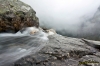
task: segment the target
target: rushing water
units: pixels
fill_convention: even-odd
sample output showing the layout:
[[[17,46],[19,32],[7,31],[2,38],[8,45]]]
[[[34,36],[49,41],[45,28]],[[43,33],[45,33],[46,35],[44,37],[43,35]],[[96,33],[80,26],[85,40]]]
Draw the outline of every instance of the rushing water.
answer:
[[[29,28],[26,29],[22,32],[19,31],[19,32],[15,34],[5,33],[0,34],[0,66],[7,66],[12,63],[21,58],[28,55],[33,54],[37,52],[42,48],[43,48],[45,44],[44,42],[45,42],[49,39],[47,37],[48,35],[47,34],[41,31],[40,31],[37,29],[33,27]],[[29,34],[31,30],[37,30],[37,33],[36,33],[32,35]]]

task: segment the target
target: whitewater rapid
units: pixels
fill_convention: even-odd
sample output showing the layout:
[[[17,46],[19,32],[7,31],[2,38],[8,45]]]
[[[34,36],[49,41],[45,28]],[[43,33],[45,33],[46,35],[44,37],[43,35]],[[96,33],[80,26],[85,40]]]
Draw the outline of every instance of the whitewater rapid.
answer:
[[[43,31],[38,29],[34,27],[30,27],[28,28],[23,30],[16,33],[17,34],[8,33],[4,33],[0,34],[0,66],[7,66],[12,63],[16,61],[21,58],[31,54],[33,54],[37,52],[45,46],[45,43],[44,42],[48,41],[48,35],[44,32]],[[30,34],[30,31],[36,31],[36,33],[32,34]]]

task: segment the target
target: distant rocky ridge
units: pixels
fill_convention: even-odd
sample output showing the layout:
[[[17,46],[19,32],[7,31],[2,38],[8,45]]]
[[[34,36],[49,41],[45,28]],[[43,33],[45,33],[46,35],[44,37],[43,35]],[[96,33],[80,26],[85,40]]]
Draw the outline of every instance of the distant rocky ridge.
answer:
[[[80,36],[78,37],[83,37],[88,39],[99,40],[100,40],[100,5],[97,10],[94,14],[93,17],[83,22],[83,23],[80,28]]]
[[[39,20],[36,16],[35,14],[37,13],[28,5],[18,0],[0,0],[0,33],[3,32],[7,32],[14,33],[25,27],[31,27],[32,26],[39,27]]]
[[[100,40],[100,5],[97,10],[94,14],[93,17],[92,17],[89,19],[84,19],[84,20],[81,24],[76,34],[71,32],[66,31],[65,29],[63,30],[58,31],[56,32],[65,36],[73,37],[78,38],[84,38],[92,40]]]

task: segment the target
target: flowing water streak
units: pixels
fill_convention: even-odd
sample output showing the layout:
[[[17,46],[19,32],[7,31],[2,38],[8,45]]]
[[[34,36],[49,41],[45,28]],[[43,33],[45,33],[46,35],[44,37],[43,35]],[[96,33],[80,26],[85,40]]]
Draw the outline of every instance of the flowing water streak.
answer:
[[[48,35],[40,30],[37,29],[33,27],[32,27],[25,29],[21,34],[20,30],[18,33],[14,34],[6,34],[8,33],[4,34],[5,33],[1,34],[0,35],[0,66],[7,66],[12,63],[19,59],[28,55],[33,54],[37,52],[45,46],[46,42],[48,39],[47,37]],[[28,34],[33,30],[37,30],[38,32],[32,35]]]

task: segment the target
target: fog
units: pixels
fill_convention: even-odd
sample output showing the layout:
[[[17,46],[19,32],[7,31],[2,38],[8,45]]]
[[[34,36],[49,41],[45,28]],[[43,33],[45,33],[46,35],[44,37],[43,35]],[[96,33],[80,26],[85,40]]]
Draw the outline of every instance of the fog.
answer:
[[[92,18],[93,20],[94,16],[98,10],[98,8],[100,5],[100,0],[20,0],[30,5],[36,12],[37,17],[39,18],[40,26],[48,28],[52,28],[56,30],[60,33],[63,34],[68,34],[66,33],[78,35],[78,34],[89,33],[87,34],[91,33],[95,33],[94,32],[90,32],[93,30],[89,30],[93,28],[94,30],[92,31],[96,31],[95,30],[96,25],[92,23],[91,24],[91,19],[93,22]]]

